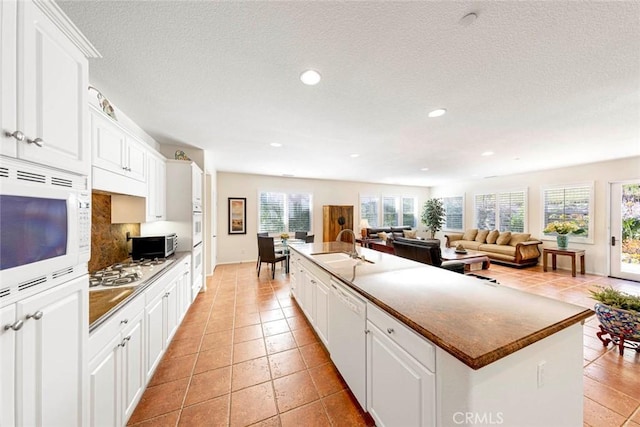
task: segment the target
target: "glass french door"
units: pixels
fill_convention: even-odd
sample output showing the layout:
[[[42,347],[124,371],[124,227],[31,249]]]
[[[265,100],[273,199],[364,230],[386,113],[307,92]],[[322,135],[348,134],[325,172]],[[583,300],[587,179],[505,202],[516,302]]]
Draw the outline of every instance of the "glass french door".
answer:
[[[610,276],[619,278],[640,281],[640,180],[611,184],[611,220],[610,253],[611,261]]]

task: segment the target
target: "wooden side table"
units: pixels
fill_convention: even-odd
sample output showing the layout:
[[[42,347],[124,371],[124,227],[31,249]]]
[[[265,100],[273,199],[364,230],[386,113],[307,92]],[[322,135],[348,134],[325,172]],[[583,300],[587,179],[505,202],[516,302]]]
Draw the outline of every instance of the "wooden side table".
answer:
[[[551,253],[552,259],[552,269],[555,270],[557,269],[557,261],[556,257],[559,255],[567,256],[571,257],[572,267],[572,276],[576,278],[576,257],[580,256],[581,271],[580,272],[583,276],[585,273],[585,250],[571,249],[547,248],[543,248],[543,271],[547,272],[548,259],[547,255]]]

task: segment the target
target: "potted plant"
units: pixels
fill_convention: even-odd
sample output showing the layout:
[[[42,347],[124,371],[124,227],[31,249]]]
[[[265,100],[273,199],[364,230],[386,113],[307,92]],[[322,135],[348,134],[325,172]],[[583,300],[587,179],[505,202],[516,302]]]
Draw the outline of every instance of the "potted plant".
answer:
[[[442,200],[437,198],[430,198],[424,204],[421,218],[421,222],[426,225],[428,231],[430,231],[430,238],[434,240],[436,231],[441,230],[445,220],[445,212]]]
[[[546,234],[556,233],[557,241],[557,245],[559,249],[566,249],[568,246],[568,234],[572,234],[577,235],[585,233],[586,230],[573,221],[555,221],[548,223],[543,232]]]
[[[624,348],[634,348],[636,352],[640,352],[640,296],[636,296],[628,294],[610,287],[600,287],[598,291],[590,290],[592,298],[598,301],[595,305],[594,309],[597,317],[600,322],[600,331],[596,334],[605,347],[611,342],[618,346],[619,354],[623,355]],[[608,334],[611,338],[602,338]]]

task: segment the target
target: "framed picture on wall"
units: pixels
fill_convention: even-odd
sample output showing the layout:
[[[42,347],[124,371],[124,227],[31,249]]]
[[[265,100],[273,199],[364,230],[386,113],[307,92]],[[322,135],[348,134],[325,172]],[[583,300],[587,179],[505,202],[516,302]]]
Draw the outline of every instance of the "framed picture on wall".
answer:
[[[229,197],[228,200],[229,226],[228,234],[246,234],[246,198],[241,198]]]

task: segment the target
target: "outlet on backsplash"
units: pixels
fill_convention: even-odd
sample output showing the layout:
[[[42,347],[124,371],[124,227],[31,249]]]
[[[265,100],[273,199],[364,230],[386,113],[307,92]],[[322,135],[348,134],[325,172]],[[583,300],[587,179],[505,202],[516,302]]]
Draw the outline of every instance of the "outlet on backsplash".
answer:
[[[130,249],[130,243],[128,243],[128,236],[140,236],[140,224],[111,224],[111,195],[106,194],[92,193],[92,219],[91,248],[91,258],[89,262],[89,271],[94,272],[121,261],[129,257]]]

